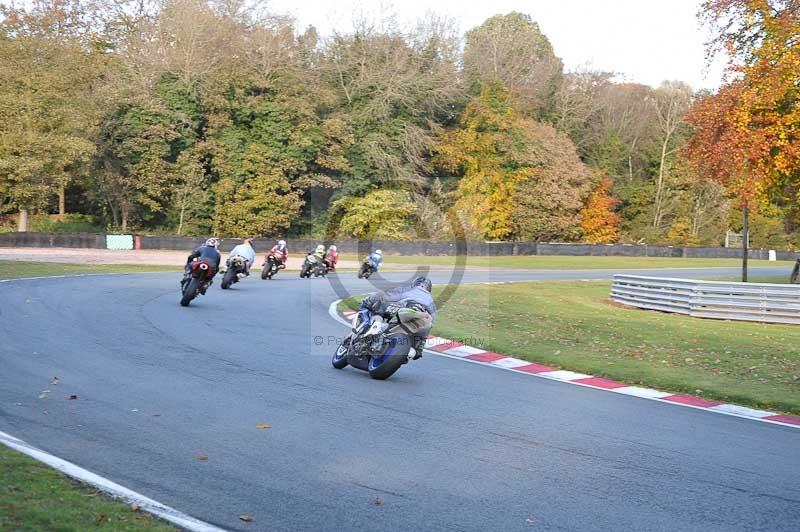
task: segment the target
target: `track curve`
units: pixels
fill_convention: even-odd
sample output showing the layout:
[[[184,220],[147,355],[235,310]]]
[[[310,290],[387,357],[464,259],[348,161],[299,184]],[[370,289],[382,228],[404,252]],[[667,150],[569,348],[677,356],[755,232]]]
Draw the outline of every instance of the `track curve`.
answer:
[[[0,430],[196,517],[230,530],[748,530],[797,530],[800,523],[800,431],[566,385],[431,356],[404,367],[389,382],[372,381],[364,372],[331,369],[329,359],[336,338],[347,332],[327,314],[330,302],[340,296],[325,279],[303,280],[283,272],[271,282],[252,277],[224,292],[215,286],[185,309],[178,305],[178,278],[174,273],[30,280],[0,284]],[[607,278],[611,272],[469,271],[465,282],[560,278]],[[736,269],[650,271],[652,275],[726,276]],[[342,272],[342,289],[354,293],[368,291],[372,285]],[[445,282],[446,272],[432,272],[433,282]],[[239,514],[255,515],[254,523],[241,523]],[[268,431],[255,429],[262,421],[273,426]],[[387,277],[397,280],[409,274],[397,273]]]

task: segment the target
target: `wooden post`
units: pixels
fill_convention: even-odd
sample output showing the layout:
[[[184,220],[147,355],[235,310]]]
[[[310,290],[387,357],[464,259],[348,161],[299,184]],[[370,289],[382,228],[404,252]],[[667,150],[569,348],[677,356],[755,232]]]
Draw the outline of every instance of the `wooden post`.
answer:
[[[748,282],[748,258],[749,236],[749,210],[747,202],[744,202],[742,210],[743,212],[742,248],[743,252],[742,259],[742,282]]]
[[[18,232],[26,232],[28,229],[28,213],[27,209],[19,209],[18,228]]]

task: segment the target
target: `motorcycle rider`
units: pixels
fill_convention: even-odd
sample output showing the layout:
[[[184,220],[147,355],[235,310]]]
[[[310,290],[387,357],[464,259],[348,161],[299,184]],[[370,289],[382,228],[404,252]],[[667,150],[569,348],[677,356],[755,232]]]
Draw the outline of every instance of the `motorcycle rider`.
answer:
[[[399,308],[403,308],[412,303],[420,304],[427,310],[433,320],[436,314],[436,306],[431,292],[433,283],[423,275],[415,278],[409,286],[401,286],[385,291],[373,293],[362,300],[361,308],[380,315],[387,318]],[[414,360],[421,358],[426,338],[421,336],[415,336],[413,340]]]
[[[285,269],[286,265],[286,261],[288,258],[288,248],[287,244],[285,240],[278,240],[276,245],[272,247],[268,255],[273,255],[279,258],[280,262],[278,268],[281,269]]]
[[[249,276],[251,268],[256,258],[256,254],[252,244],[252,238],[244,238],[242,244],[236,245],[231,251],[226,262],[226,266],[230,267],[231,259],[237,255],[246,259],[244,275]]]
[[[337,263],[338,263],[339,254],[335,245],[331,244],[328,249],[326,253],[324,261],[329,270],[334,271]]]
[[[376,273],[379,267],[383,260],[382,252],[379,248],[365,258],[364,262],[369,264]]]
[[[325,249],[324,245],[320,244],[316,247],[316,248],[314,252],[310,254],[316,255],[320,260],[323,260],[325,255]]]
[[[191,266],[192,262],[196,259],[200,260],[205,259],[211,266],[211,273],[206,283],[200,288],[200,292],[204,295],[207,289],[213,282],[213,278],[219,269],[221,258],[218,248],[220,243],[219,239],[211,237],[204,244],[198,247],[188,256],[185,268],[185,275],[181,282],[182,288],[190,279]]]

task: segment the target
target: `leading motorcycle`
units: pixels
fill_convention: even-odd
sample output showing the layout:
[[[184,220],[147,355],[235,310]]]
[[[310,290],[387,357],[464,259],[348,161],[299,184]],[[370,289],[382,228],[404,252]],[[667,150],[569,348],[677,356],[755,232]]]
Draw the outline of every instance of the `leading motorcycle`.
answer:
[[[401,307],[389,306],[384,314],[374,313],[366,309],[360,309],[353,319],[351,332],[337,348],[332,357],[332,366],[337,369],[342,369],[349,365],[369,373],[372,378],[379,380],[386,380],[414,356],[412,349],[415,337],[427,337],[433,323],[432,317],[424,306],[413,301]]]
[[[227,265],[227,269],[223,277],[221,284],[221,289],[228,289],[233,284],[239,282],[240,278],[245,276],[246,270],[246,258],[236,255],[228,259]]]
[[[204,293],[213,276],[213,269],[210,263],[204,259],[193,261],[181,282],[182,293],[182,297],[180,301],[181,306],[188,306],[193,299]]]

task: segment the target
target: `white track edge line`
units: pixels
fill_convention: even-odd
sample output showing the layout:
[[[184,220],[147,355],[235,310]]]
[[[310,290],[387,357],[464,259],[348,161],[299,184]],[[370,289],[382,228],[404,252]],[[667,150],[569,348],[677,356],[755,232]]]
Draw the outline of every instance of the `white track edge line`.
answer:
[[[117,484],[112,481],[65,460],[59,458],[26,443],[0,430],[0,443],[39,461],[69,476],[82,482],[93,486],[113,497],[122,499],[128,503],[138,505],[141,509],[158,517],[193,532],[226,532],[220,528],[190,516],[132,490]]]
[[[473,360],[459,356],[451,355],[441,352],[425,349],[424,352],[438,356],[459,360],[465,362],[517,373],[557,382],[564,383],[606,392],[610,392],[625,396],[694,409],[721,415],[734,417],[792,428],[800,429],[798,425],[767,419],[763,417],[756,417],[718,410],[676,402],[658,398],[645,397],[620,393],[613,389],[603,388],[573,381],[558,379],[545,374],[524,372],[512,367],[506,367],[486,362]],[[340,316],[337,309],[342,298],[332,302],[329,307],[329,314],[335,320],[350,327],[351,323]],[[779,415],[777,412],[771,415]],[[742,406],[731,403],[735,406]]]

